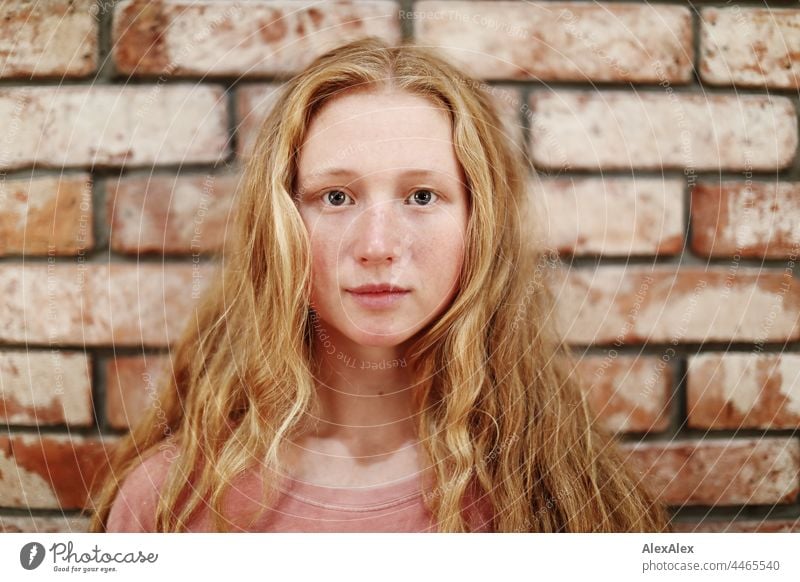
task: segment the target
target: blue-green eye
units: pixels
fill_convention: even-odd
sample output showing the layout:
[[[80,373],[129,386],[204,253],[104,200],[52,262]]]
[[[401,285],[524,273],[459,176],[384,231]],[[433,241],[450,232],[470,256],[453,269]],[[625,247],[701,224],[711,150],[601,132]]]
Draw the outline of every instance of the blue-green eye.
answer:
[[[348,196],[344,191],[334,189],[326,192],[323,197],[327,201],[332,202],[331,206],[342,206],[343,200]],[[336,196],[332,198],[329,194],[336,194]]]
[[[349,195],[342,190],[332,189],[324,193],[322,197],[326,205],[337,207],[343,206]],[[429,206],[438,195],[430,190],[426,189],[417,189],[409,198],[409,199],[413,198],[420,206]]]
[[[415,201],[419,202],[423,202],[423,206],[429,205],[433,197],[438,195],[430,190],[424,189],[420,189],[415,191],[412,195]],[[422,197],[416,196],[421,193],[427,194],[427,196]]]

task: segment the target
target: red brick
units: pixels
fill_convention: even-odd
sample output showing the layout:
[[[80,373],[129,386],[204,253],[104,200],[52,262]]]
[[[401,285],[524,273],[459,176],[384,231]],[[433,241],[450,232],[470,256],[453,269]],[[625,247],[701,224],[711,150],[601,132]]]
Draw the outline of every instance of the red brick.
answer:
[[[732,521],[717,519],[706,519],[701,522],[681,522],[673,523],[676,532],[711,533],[783,533],[800,532],[800,519],[796,520],[787,519],[754,521],[756,520]]]
[[[793,503],[800,489],[800,443],[794,439],[762,437],[754,439],[654,442],[625,444],[623,448],[630,452],[629,462],[641,472],[643,481],[662,501],[670,505],[706,505],[713,506]]]
[[[254,3],[215,3],[172,0],[168,2],[125,1],[116,6],[112,36],[113,56],[118,71],[125,74],[180,76],[244,76],[287,75],[298,72],[319,54],[347,40],[373,34],[396,44],[401,38],[396,3],[387,1],[300,3],[290,1]]]
[[[88,532],[90,518],[86,517],[55,517],[33,516],[4,516],[0,515],[0,533],[84,533]]]
[[[97,65],[98,39],[98,22],[93,16],[91,8],[95,3],[88,0],[78,2],[63,0],[38,0],[34,2],[5,2],[0,7],[0,38],[6,39],[7,47],[0,52],[0,77],[24,79],[34,77],[82,77],[94,72]]]
[[[150,406],[156,408],[161,405],[158,392],[161,388],[162,373],[169,370],[169,360],[167,356],[148,355],[144,357],[139,356],[119,357],[109,361],[106,366],[107,384],[107,415],[110,423],[114,428],[126,429],[135,425],[143,416]]]
[[[607,255],[618,256],[641,255],[667,255],[680,253],[683,243],[683,181],[645,178],[630,179],[586,177],[588,178],[532,179],[530,189],[534,203],[540,210],[534,214],[538,216],[548,243],[560,252],[578,255]]]
[[[766,87],[784,89],[800,89],[800,37],[797,32],[800,27],[800,10],[771,7],[767,9],[740,7],[731,8],[706,8],[701,11],[701,26],[700,75],[705,82],[718,85],[734,84],[745,87]]]
[[[49,268],[45,265],[22,266],[10,264],[0,266],[0,282],[5,308],[0,314],[0,341],[50,345],[54,342],[82,346],[165,346],[174,341],[181,332],[216,268],[210,265],[178,264],[171,265],[145,264],[57,265]]]
[[[521,151],[525,150],[525,138],[524,129],[520,122],[520,112],[530,114],[519,87],[501,84],[490,85],[482,82],[481,88],[490,95],[500,117],[503,132],[509,142]]]
[[[91,380],[91,364],[87,354],[58,351],[9,350],[0,352],[0,422],[12,424],[44,425],[51,424],[89,425],[93,423]]]
[[[735,256],[769,258],[797,257],[800,251],[800,183],[774,182],[722,182],[698,184],[692,191],[692,252],[705,256]]]
[[[94,247],[91,181],[90,175],[82,174],[75,176],[47,177],[0,181],[0,255],[16,254],[25,255],[76,255]]]
[[[529,99],[534,113],[531,125],[531,151],[535,165],[552,168],[619,169],[640,168],[646,169],[685,168],[692,170],[733,169],[774,171],[791,165],[797,149],[798,123],[794,106],[787,97],[756,95],[739,95],[676,93],[669,89],[638,93],[622,91],[535,91]]]
[[[578,344],[632,344],[648,342],[677,344],[718,341],[790,341],[800,338],[800,285],[789,272],[740,267],[736,269],[687,267],[677,270],[668,266],[605,266],[595,269],[573,269],[569,271],[555,271],[552,282],[559,304],[557,308],[558,326],[568,342]]]
[[[43,509],[83,509],[89,499],[94,478],[100,479],[106,470],[110,451],[115,441],[112,437],[105,440],[90,437],[59,435],[14,434],[9,436],[0,436],[0,506]]]
[[[672,381],[671,368],[658,366],[659,360],[653,357],[634,357],[628,356],[614,357],[608,355],[584,357],[579,361],[578,372],[585,383],[590,406],[603,426],[614,432],[644,432],[666,430],[669,419],[670,393]]]
[[[95,86],[44,86],[0,89],[0,129],[7,143],[14,143],[14,147],[0,156],[0,168],[45,167],[147,166],[153,164],[213,163],[224,158],[228,151],[227,113],[223,90],[216,86],[183,84],[166,86],[157,85]]]
[[[138,254],[143,253],[171,253],[178,254],[215,253],[222,250],[225,237],[232,227],[234,207],[234,195],[239,179],[239,175],[221,175],[207,174],[194,176],[131,176],[107,183],[107,214],[110,225],[110,243],[113,250],[122,253]]]
[[[681,6],[659,6],[613,3],[601,6],[591,3],[551,2],[423,1],[414,3],[412,10],[401,12],[401,18],[413,19],[415,36],[422,44],[439,47],[448,58],[476,77],[488,79],[539,79],[551,81],[631,81],[658,82],[663,78],[676,83],[685,83],[691,79],[693,53],[690,10]]]
[[[756,428],[776,429],[800,427],[800,354],[788,353],[779,354],[723,353],[707,353],[690,358],[688,370],[688,422],[691,427],[723,429]]]
[[[282,85],[271,83],[273,84],[252,84],[243,86],[238,89],[236,95],[237,131],[237,153],[243,157],[249,157],[249,153],[255,141],[262,122],[275,103],[279,95]]]

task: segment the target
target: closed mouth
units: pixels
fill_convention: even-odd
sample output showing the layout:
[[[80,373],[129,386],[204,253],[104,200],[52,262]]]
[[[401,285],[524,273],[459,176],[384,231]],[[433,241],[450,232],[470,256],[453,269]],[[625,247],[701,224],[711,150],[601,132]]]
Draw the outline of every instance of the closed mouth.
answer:
[[[365,285],[348,289],[345,291],[358,294],[377,294],[400,293],[410,292],[410,289],[404,288],[397,286],[385,284],[374,284],[370,285]]]

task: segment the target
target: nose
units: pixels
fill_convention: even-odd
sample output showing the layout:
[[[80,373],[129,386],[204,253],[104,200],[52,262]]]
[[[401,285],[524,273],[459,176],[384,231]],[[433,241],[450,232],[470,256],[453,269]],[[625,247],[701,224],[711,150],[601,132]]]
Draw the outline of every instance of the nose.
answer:
[[[409,237],[404,227],[397,201],[378,201],[371,204],[355,218],[355,223],[352,227],[355,239],[353,251],[357,259],[364,264],[378,264],[395,261],[403,256],[410,243]]]

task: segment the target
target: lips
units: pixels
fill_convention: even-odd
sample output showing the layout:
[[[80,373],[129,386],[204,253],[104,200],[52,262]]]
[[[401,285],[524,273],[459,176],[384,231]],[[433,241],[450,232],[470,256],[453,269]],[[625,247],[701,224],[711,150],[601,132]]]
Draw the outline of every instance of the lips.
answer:
[[[346,290],[352,293],[363,294],[395,293],[401,293],[411,291],[409,289],[394,285],[388,284],[369,284],[347,289]]]
[[[373,310],[382,310],[389,309],[395,306],[399,306],[404,298],[410,294],[411,290],[409,289],[389,284],[370,284],[363,285],[346,290],[357,304],[363,308]]]

